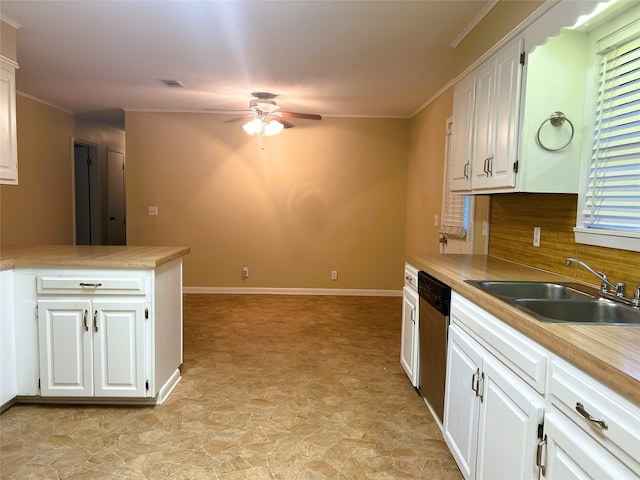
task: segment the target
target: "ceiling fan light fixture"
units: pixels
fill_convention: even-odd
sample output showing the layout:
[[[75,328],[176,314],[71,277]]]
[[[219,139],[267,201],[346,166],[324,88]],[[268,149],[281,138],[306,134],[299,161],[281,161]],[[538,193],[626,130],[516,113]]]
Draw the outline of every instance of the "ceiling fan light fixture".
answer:
[[[264,125],[264,132],[265,136],[270,136],[275,135],[279,133],[283,130],[284,126],[281,122],[272,119]]]
[[[262,132],[262,122],[259,118],[255,118],[243,125],[243,129],[249,134],[251,135]]]

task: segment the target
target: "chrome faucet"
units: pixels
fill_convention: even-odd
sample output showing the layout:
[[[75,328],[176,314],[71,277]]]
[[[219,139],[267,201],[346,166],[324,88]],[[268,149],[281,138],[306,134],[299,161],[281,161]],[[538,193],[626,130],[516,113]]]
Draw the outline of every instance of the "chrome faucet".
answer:
[[[609,291],[608,287],[611,287],[615,292],[616,296],[620,297],[624,297],[626,293],[626,286],[624,282],[620,282],[615,285],[609,281],[607,275],[601,272],[595,270],[588,265],[584,262],[578,259],[567,257],[566,260],[566,265],[568,266],[575,263],[583,267],[600,279],[602,283],[600,288],[602,292],[606,293],[610,292]]]

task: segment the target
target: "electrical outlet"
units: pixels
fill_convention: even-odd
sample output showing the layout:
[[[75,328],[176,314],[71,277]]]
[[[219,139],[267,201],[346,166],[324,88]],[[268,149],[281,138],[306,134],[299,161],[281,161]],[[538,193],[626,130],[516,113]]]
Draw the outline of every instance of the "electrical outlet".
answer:
[[[247,265],[243,265],[242,270],[242,277],[244,278],[248,278],[249,276],[249,272],[248,267]]]
[[[536,247],[540,247],[541,227],[534,227],[533,242],[533,246]]]
[[[333,280],[337,280],[338,278],[338,272],[336,270],[332,270],[334,271],[331,271],[331,279]]]
[[[439,226],[439,217],[438,215],[434,215],[434,226]]]
[[[148,215],[151,216],[157,216],[158,214],[158,207],[156,206],[148,206]]]
[[[482,234],[483,236],[487,236],[488,235],[488,231],[489,225],[487,221],[482,221]]]

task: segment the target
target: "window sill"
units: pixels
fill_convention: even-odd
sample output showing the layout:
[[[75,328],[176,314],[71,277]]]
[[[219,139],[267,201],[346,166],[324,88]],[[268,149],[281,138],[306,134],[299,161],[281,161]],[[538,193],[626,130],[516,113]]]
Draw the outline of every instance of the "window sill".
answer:
[[[637,252],[640,252],[640,234],[636,232],[627,232],[607,230],[599,230],[580,227],[575,227],[574,231],[576,243],[619,249]]]

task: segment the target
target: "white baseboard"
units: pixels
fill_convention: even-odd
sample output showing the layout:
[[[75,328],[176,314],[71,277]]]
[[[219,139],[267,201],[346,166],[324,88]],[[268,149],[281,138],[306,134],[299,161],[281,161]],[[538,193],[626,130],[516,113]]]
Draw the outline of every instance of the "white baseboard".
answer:
[[[247,287],[183,287],[183,293],[188,294],[263,294],[286,295],[324,295],[347,296],[371,296],[402,297],[402,290],[379,290],[357,289],[324,289],[302,288],[269,288]]]

